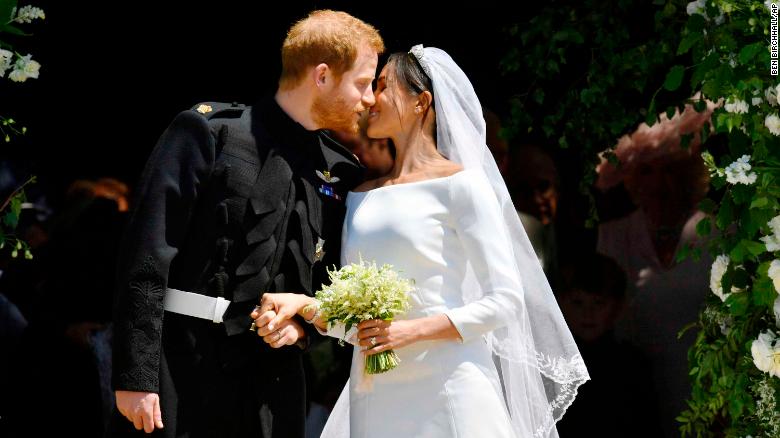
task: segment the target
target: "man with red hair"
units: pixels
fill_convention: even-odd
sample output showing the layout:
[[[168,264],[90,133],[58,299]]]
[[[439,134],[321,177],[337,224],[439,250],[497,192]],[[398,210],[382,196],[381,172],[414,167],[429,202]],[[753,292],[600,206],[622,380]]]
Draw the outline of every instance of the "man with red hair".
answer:
[[[313,294],[327,278],[325,266],[338,264],[344,195],[362,180],[362,169],[350,152],[320,131],[324,129],[357,131],[360,114],[374,104],[372,85],[383,42],[376,29],[347,13],[327,10],[313,12],[290,29],[282,49],[283,69],[276,94],[250,107],[206,102],[179,114],[160,138],[140,179],[121,253],[115,304],[114,383],[119,414],[112,426],[112,436],[140,435],[135,429],[167,437],[271,437],[294,438],[304,436],[305,390],[301,355],[309,336],[299,321],[290,320],[263,338],[250,331],[250,314],[265,291]]]

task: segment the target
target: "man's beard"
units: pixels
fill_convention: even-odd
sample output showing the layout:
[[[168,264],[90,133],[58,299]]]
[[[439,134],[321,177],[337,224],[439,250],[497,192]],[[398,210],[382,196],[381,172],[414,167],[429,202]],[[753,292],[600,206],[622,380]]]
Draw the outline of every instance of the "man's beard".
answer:
[[[334,96],[322,96],[315,98],[312,107],[312,117],[319,128],[324,129],[353,133],[357,133],[359,129],[358,120],[356,116],[361,107],[350,107],[341,96],[336,95]]]

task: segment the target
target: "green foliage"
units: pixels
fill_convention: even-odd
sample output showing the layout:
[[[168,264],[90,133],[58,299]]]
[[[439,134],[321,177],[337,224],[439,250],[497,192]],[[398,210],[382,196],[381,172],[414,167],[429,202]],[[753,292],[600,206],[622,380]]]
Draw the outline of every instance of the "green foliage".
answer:
[[[697,338],[689,353],[692,388],[687,409],[677,417],[683,437],[780,437],[780,418],[776,408],[780,393],[780,379],[757,368],[750,349],[760,334],[778,330],[773,311],[778,295],[770,266],[780,266],[777,253],[767,251],[767,245],[780,235],[780,125],[778,99],[780,80],[770,75],[769,29],[770,13],[762,0],[709,0],[698,2],[655,0],[652,5],[638,0],[582,1],[563,8],[559,3],[544,8],[526,23],[516,25],[509,33],[518,43],[503,59],[503,70],[524,85],[512,98],[511,119],[506,132],[511,138],[538,133],[552,144],[579,150],[583,164],[583,186],[586,190],[593,184],[600,152],[616,144],[619,137],[643,122],[654,124],[660,111],[672,114],[688,101],[699,111],[706,109],[706,100],[722,103],[699,133],[704,144],[716,134],[727,146],[701,154],[711,174],[712,192],[698,207],[710,216],[697,224],[697,234],[707,238],[711,256],[729,256],[721,281],[724,300],[711,293],[706,308],[689,328],[697,329]],[[698,248],[683,247],[677,255],[677,261],[696,256]],[[682,139],[683,146],[690,144],[690,138]]]

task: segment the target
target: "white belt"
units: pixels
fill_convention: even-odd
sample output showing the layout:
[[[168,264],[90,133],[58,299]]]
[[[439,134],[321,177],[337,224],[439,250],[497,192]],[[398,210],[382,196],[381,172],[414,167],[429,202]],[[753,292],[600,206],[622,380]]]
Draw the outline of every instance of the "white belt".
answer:
[[[168,288],[164,297],[164,309],[171,312],[204,319],[211,320],[215,323],[222,323],[224,314],[231,302],[221,297],[214,297]]]

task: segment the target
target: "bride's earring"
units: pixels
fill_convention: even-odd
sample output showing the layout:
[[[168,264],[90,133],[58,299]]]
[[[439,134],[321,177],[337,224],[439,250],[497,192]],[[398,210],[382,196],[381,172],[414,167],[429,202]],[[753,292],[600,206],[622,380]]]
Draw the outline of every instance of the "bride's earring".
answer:
[[[414,111],[416,115],[417,114],[420,114],[422,110],[421,107],[417,106]]]

